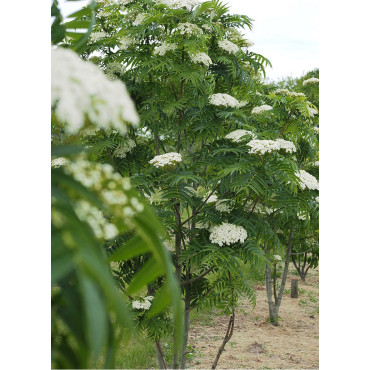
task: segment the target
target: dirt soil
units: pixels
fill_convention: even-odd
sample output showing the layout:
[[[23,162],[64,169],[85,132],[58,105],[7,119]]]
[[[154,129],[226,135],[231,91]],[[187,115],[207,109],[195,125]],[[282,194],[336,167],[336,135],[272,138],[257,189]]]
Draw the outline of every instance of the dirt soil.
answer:
[[[319,270],[309,271],[305,282],[301,281],[296,275],[292,275],[295,266],[291,266],[285,288],[289,291],[284,294],[279,314],[279,326],[275,327],[267,322],[268,316],[268,307],[265,286],[255,286],[257,301],[256,307],[251,312],[251,307],[246,300],[241,302],[236,314],[234,333],[231,339],[227,344],[219,360],[217,369],[319,369]],[[210,369],[227,328],[229,318],[216,316],[210,320],[206,320],[209,324],[199,322],[192,322],[189,338],[190,356],[187,367],[195,369]],[[290,286],[292,278],[299,279],[299,299],[290,298]]]

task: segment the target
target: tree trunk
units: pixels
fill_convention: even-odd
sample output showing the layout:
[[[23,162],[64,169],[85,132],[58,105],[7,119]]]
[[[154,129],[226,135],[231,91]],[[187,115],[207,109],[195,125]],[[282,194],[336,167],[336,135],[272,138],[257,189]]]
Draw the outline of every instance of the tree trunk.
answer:
[[[298,279],[292,279],[291,282],[291,298],[298,298]]]
[[[266,264],[266,271],[265,276],[266,286],[266,290],[269,307],[269,317],[270,321],[274,326],[278,326],[278,315],[283,295],[287,277],[288,273],[288,269],[290,260],[293,241],[293,227],[291,227],[289,237],[286,256],[285,260],[285,264],[283,274],[281,279],[281,283],[278,295],[274,297],[275,301],[273,303],[272,295],[273,297],[273,288],[276,283],[276,274],[274,274],[274,281],[272,281],[271,272],[270,268],[268,264]]]
[[[184,324],[184,334],[183,347],[181,359],[181,369],[185,369],[186,363],[186,359],[187,347],[189,331],[190,319],[190,299],[188,291],[189,287],[186,288],[185,299],[185,303]]]
[[[231,338],[233,334],[234,325],[235,319],[235,313],[233,309],[229,321],[228,328],[223,341],[217,353],[216,357],[212,366],[212,369],[216,369],[218,362],[219,359],[227,343]]]
[[[167,369],[164,357],[164,355],[161,348],[160,341],[156,339],[155,344],[157,358],[158,368],[161,369]]]

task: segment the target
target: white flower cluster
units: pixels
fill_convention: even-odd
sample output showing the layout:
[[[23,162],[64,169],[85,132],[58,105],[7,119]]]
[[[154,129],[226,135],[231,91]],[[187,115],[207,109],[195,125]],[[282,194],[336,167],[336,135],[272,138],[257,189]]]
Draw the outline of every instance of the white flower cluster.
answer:
[[[298,219],[304,221],[308,219],[306,218],[310,219],[310,217],[306,212],[302,211],[301,211],[297,213],[297,217]]]
[[[310,107],[308,107],[309,115],[312,117],[316,114],[319,112],[315,109]]]
[[[121,50],[126,50],[132,45],[136,43],[136,40],[133,38],[129,36],[123,36],[120,40],[119,46]]]
[[[124,71],[124,68],[119,62],[116,61],[109,63],[107,63],[105,71],[108,79],[112,80],[116,79],[116,74],[118,74],[122,75]]]
[[[90,203],[84,200],[78,200],[75,205],[75,209],[76,213],[80,220],[87,222],[93,231],[96,238],[101,239],[111,239],[118,235],[118,231],[115,225],[111,223],[106,219],[101,211]]]
[[[151,305],[151,301],[155,298],[152,296],[148,296],[144,298],[142,299],[144,300],[136,300],[132,302],[132,306],[134,309],[138,309],[141,310],[141,309],[145,310],[149,310],[149,309]]]
[[[83,137],[94,136],[100,131],[100,129],[95,127],[93,127],[89,126],[91,127],[84,128],[80,133]]]
[[[182,161],[182,157],[180,153],[172,152],[161,155],[156,155],[153,159],[148,162],[153,165],[157,168],[172,168],[178,163]]]
[[[66,131],[74,135],[84,125],[86,117],[99,128],[114,128],[124,135],[127,131],[126,125],[128,121],[136,127],[140,121],[133,102],[130,97],[124,84],[120,81],[109,81],[101,70],[92,63],[81,60],[76,53],[68,49],[57,48],[51,51],[51,105],[54,110],[56,117],[62,122],[66,124]]]
[[[239,51],[239,47],[237,45],[230,41],[225,39],[226,40],[221,40],[218,42],[218,46],[225,51],[231,54],[235,54]]]
[[[269,153],[273,151],[277,151],[282,149],[286,151],[287,153],[291,153],[296,152],[296,148],[294,144],[292,142],[281,139],[278,139],[274,140],[253,140],[247,143],[247,145],[252,148],[249,151],[249,153],[254,154],[264,154],[267,152]]]
[[[167,51],[173,51],[177,49],[177,45],[175,44],[173,44],[165,42],[162,45],[154,47],[154,52],[152,52],[156,55],[160,55],[161,56],[165,55]]]
[[[230,27],[225,30],[228,38],[229,39],[232,41],[239,42],[243,40],[244,40],[243,36],[240,32],[240,31],[235,28]]]
[[[306,187],[311,190],[319,190],[319,184],[316,178],[307,172],[303,170],[301,170],[295,174],[300,179],[300,183],[299,184],[302,190],[304,190]]]
[[[212,31],[212,27],[208,24],[203,24],[201,27],[207,31],[211,32]]]
[[[63,157],[59,157],[57,158],[52,160],[51,163],[51,167],[56,168],[58,168],[67,164],[70,162],[69,160]]]
[[[197,63],[200,64],[202,63],[207,67],[212,64],[212,60],[211,59],[207,54],[203,52],[201,52],[194,54],[190,54],[190,58],[193,63]]]
[[[274,109],[271,106],[267,105],[261,105],[263,106],[256,107],[252,109],[251,113],[254,114],[261,114],[261,113]]]
[[[120,158],[125,158],[130,151],[134,148],[136,147],[136,145],[135,141],[131,139],[127,139],[124,144],[120,144],[115,150],[113,153],[113,156]]]
[[[313,127],[313,129],[318,135],[319,133],[319,127]]]
[[[217,106],[233,107],[239,107],[239,101],[235,98],[228,94],[218,93],[217,93],[210,96],[209,99],[210,104]]]
[[[319,203],[319,196],[318,196],[316,197],[315,198],[316,202]]]
[[[138,26],[142,24],[149,15],[145,13],[142,13],[138,14],[133,23],[134,26]]]
[[[249,131],[241,129],[237,129],[237,130],[231,132],[227,135],[224,137],[227,139],[229,139],[237,143],[243,140],[243,137],[247,135],[251,136],[255,140],[257,136],[251,131]]]
[[[216,210],[222,213],[229,213],[232,211],[233,207],[231,203],[230,204],[230,200],[226,199],[221,199],[216,202],[215,207]]]
[[[103,38],[108,37],[108,35],[104,32],[92,32],[90,36],[90,40],[94,42],[101,40]]]
[[[193,9],[192,8],[200,3],[200,0],[156,0],[157,4],[160,4],[165,5],[174,9],[177,9],[185,7],[189,10]]]
[[[273,258],[273,260],[275,263],[280,262],[282,261],[282,257],[279,255],[274,255]]]
[[[188,35],[186,36],[202,34],[203,32],[197,25],[187,22],[185,23],[179,23],[177,28],[180,32],[181,35]]]
[[[142,212],[144,208],[143,204],[135,197],[129,197],[124,193],[132,188],[129,179],[121,177],[118,173],[115,173],[113,167],[108,164],[93,163],[84,159],[80,159],[65,165],[65,172],[70,175],[86,187],[96,192],[108,207],[112,217],[122,220],[123,217],[126,223],[130,221],[127,218],[138,212]]]
[[[289,90],[285,89],[279,89],[275,90],[275,93],[285,95],[292,97],[306,97],[304,93],[290,92]]]
[[[220,246],[226,245],[230,245],[238,242],[243,243],[248,236],[246,230],[242,227],[227,223],[222,223],[222,225],[214,226],[210,228],[210,238],[209,236],[211,242]]]
[[[210,197],[209,194],[210,192],[204,196],[203,200],[204,202],[207,198],[206,204],[207,203],[211,204],[217,202],[218,198],[219,197],[215,194],[212,194]],[[209,197],[207,200],[208,195]]]
[[[311,79],[304,80],[303,83],[304,86],[308,84],[314,84],[319,83],[319,79],[317,78],[309,78]]]

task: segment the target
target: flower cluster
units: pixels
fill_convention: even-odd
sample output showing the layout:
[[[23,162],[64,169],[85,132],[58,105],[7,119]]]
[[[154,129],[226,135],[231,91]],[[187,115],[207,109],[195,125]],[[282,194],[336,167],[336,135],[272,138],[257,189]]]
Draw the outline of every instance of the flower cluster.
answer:
[[[203,32],[197,25],[187,22],[185,23],[179,23],[177,28],[180,32],[181,35],[188,35],[186,36],[202,34]]]
[[[212,64],[212,60],[211,59],[207,54],[203,52],[198,52],[200,53],[192,54],[190,55],[190,59],[191,59],[193,63],[197,63],[199,64],[203,63],[204,65],[208,67]]]
[[[179,9],[184,7],[188,9],[189,10],[193,9],[192,8],[200,3],[200,0],[156,0],[157,4],[162,4],[174,9]]]
[[[275,264],[282,261],[282,257],[279,255],[274,255],[273,257],[273,261]]]
[[[283,95],[286,95],[292,97],[306,97],[304,93],[290,92],[289,90],[285,89],[278,89],[274,91],[276,92],[275,93]]]
[[[107,63],[105,71],[108,79],[112,80],[116,79],[116,74],[118,74],[122,75],[124,71],[124,68],[119,62],[116,61],[109,63]]]
[[[138,14],[133,23],[134,26],[138,26],[142,24],[148,16],[148,14],[144,13],[140,13],[142,14]]]
[[[135,141],[131,139],[127,139],[124,144],[120,144],[115,150],[113,153],[113,156],[120,158],[125,158],[130,151],[134,148],[136,147],[136,145]]]
[[[155,298],[152,296],[148,296],[144,298],[142,299],[144,300],[136,300],[132,302],[132,308],[141,310],[141,309],[145,310],[149,310],[149,309],[151,305],[151,301]]]
[[[209,193],[205,195],[203,199],[203,201],[206,201],[206,203],[211,203],[209,204],[217,202],[218,198],[219,197],[215,194],[212,194],[210,197],[209,194],[211,192],[207,192]],[[208,197],[209,195],[209,199]]]
[[[178,163],[182,161],[182,157],[180,153],[172,152],[161,155],[156,155],[153,159],[148,162],[153,165],[157,168],[172,168]]]
[[[98,41],[108,36],[105,32],[93,32],[92,34],[91,32],[90,39],[93,43],[94,42]]]
[[[126,50],[132,45],[136,43],[136,40],[134,38],[127,36],[123,36],[120,40],[119,46],[121,50]]]
[[[313,127],[313,129],[318,135],[319,133],[319,127]]]
[[[154,53],[155,55],[159,55],[161,56],[165,55],[167,51],[173,51],[177,49],[177,45],[175,44],[173,44],[165,42],[162,45],[154,47]]]
[[[239,47],[237,45],[230,41],[225,39],[226,40],[221,40],[218,42],[218,46],[225,51],[231,54],[235,54],[239,51]]]
[[[233,107],[239,107],[239,101],[235,98],[231,96],[228,94],[217,93],[210,96],[209,99],[210,104],[217,106]]]
[[[144,205],[134,196],[129,196],[128,192],[131,188],[130,180],[127,178],[123,178],[117,173],[115,173],[113,167],[107,164],[94,163],[81,158],[64,166],[64,171],[76,180],[99,196],[105,205],[110,217],[110,222],[104,217],[101,211],[94,206],[84,200],[76,202],[76,212],[80,219],[86,221],[91,227],[96,237],[108,239],[114,237],[117,233],[117,226],[123,225],[130,226],[131,218],[137,213],[143,211]]]
[[[319,196],[318,196],[316,197],[315,198],[316,202],[319,203]]]
[[[216,202],[215,207],[216,210],[222,213],[229,213],[232,211],[233,207],[229,200],[227,199],[221,199]]]
[[[222,225],[214,226],[210,228],[210,241],[221,246],[226,245],[230,245],[239,242],[243,243],[248,236],[246,230],[242,227],[227,223],[222,223]]]
[[[82,130],[81,131],[80,133],[83,137],[94,136],[100,131],[100,129],[95,127],[87,127]]]
[[[310,218],[308,214],[306,212],[302,211],[301,211],[297,213],[297,218],[300,220],[304,221]]]
[[[130,97],[124,84],[120,81],[109,81],[101,70],[92,63],[81,60],[76,53],[68,49],[59,48],[51,50],[51,105],[54,110],[57,119],[66,124],[66,132],[74,134],[84,125],[86,117],[99,128],[113,128],[118,130],[122,134],[127,134],[126,123],[129,122],[136,126],[140,121],[133,102]]]
[[[52,160],[51,163],[51,167],[56,168],[58,168],[67,164],[70,162],[69,160],[63,157],[59,157],[57,158]]]
[[[286,151],[287,153],[291,153],[296,152],[296,148],[294,144],[292,142],[281,139],[278,139],[274,140],[253,140],[247,143],[247,145],[252,148],[249,151],[249,153],[254,154],[264,154],[267,152],[269,153],[273,151],[277,151],[282,149]]]
[[[310,107],[308,107],[309,115],[312,117],[316,114],[319,112],[315,109]]]
[[[300,180],[299,184],[302,190],[304,190],[306,187],[311,190],[319,190],[319,184],[316,178],[307,172],[303,170],[300,170],[300,171],[296,173],[296,175],[299,179]]]
[[[303,83],[304,86],[308,84],[314,84],[319,83],[319,79],[317,78],[309,78],[311,79],[304,80]]]
[[[227,135],[224,137],[227,139],[229,139],[237,143],[243,140],[243,137],[247,135],[251,136],[254,139],[256,139],[256,135],[251,131],[249,131],[241,129],[237,129],[237,130],[231,132]]]
[[[261,113],[274,109],[271,106],[267,105],[261,105],[263,106],[256,107],[252,109],[251,113],[254,114],[261,114]]]

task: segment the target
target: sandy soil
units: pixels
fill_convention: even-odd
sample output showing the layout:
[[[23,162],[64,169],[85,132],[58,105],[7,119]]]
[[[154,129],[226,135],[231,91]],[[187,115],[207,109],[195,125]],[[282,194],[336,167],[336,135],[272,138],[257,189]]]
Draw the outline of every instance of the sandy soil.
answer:
[[[319,282],[319,274],[318,270],[309,271],[306,282],[299,281],[300,294],[298,299],[292,299],[288,293],[284,295],[279,313],[280,317],[279,326],[275,327],[266,321],[268,317],[268,308],[265,286],[256,286],[257,304],[253,312],[246,301],[242,301],[237,311],[233,336],[227,344],[216,369],[237,369],[241,368],[254,369],[319,369],[319,316],[318,312]],[[223,316],[205,321],[212,322],[208,325],[192,321],[189,341],[191,355],[187,367],[197,369],[210,369],[218,349],[221,344],[227,328],[228,317]],[[290,289],[290,280],[298,277],[290,273],[295,270],[293,265],[287,278],[286,289]]]

